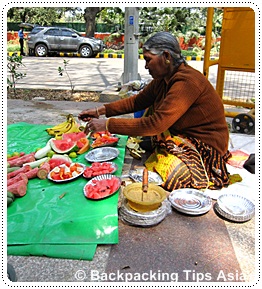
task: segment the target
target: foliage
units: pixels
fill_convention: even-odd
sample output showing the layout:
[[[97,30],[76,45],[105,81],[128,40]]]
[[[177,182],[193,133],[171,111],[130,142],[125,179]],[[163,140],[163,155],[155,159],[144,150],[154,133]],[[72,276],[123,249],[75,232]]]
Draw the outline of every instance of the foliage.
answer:
[[[8,10],[7,15],[11,22],[24,22],[33,24],[44,25],[51,25],[54,23],[59,21],[65,14],[65,12],[70,11],[73,13],[78,10],[80,9],[78,8],[60,7],[13,7]]]
[[[7,56],[7,70],[9,74],[10,72],[10,76],[7,76],[7,79],[8,89],[10,88],[12,89],[15,96],[16,96],[16,84],[18,80],[24,78],[26,75],[26,73],[19,72],[17,71],[21,66],[25,66],[24,65],[22,62],[22,56],[16,55],[16,54],[11,56]]]
[[[184,57],[191,56],[198,56],[197,52],[196,52],[192,50],[182,50],[181,53]]]
[[[74,91],[74,86],[72,82],[69,74],[67,70],[67,65],[68,67],[69,60],[67,60],[63,59],[63,67],[58,67],[58,72],[60,76],[63,76],[63,72],[65,72],[69,80],[71,88],[71,95],[73,95]]]
[[[121,30],[124,25],[125,12],[120,8],[118,7],[107,7],[100,11],[96,18],[96,22],[99,23],[105,23],[110,25],[111,24],[115,24],[118,29],[116,29],[116,32],[120,30]]]
[[[117,50],[109,48],[110,49],[104,49],[102,53],[106,53],[119,54],[124,54],[124,50],[123,49]]]
[[[10,52],[16,52],[20,50],[20,45],[18,44],[13,44],[12,41],[9,41],[7,45],[7,51]]]

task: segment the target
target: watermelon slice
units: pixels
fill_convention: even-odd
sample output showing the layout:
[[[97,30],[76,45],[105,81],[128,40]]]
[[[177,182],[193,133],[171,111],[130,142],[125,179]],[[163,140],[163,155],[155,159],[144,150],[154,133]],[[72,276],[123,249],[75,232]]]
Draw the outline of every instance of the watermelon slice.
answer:
[[[64,140],[68,140],[68,139],[73,141],[77,141],[81,139],[81,138],[85,138],[86,136],[87,135],[83,132],[76,132],[74,133],[65,133],[62,135],[62,139]]]
[[[68,138],[69,139],[64,139],[58,140],[54,138],[53,137],[50,141],[51,148],[57,153],[60,154],[64,154],[68,153],[72,151],[78,151],[79,149],[76,144],[76,141],[74,141]]]

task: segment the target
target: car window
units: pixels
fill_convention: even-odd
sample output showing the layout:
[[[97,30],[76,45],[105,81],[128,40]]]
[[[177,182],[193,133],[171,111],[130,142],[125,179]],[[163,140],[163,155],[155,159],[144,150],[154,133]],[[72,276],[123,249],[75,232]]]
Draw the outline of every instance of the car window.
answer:
[[[77,34],[78,36],[82,37],[82,35],[77,31],[73,29],[72,28],[73,33]]]
[[[61,31],[61,35],[67,37],[72,37],[72,33],[73,34],[75,33],[71,31],[66,29],[62,29]]]
[[[52,29],[48,29],[44,34],[46,35],[55,36],[59,36],[60,34],[59,29],[55,28],[50,28]]]
[[[33,30],[29,33],[33,34],[36,34],[44,29],[44,27],[37,27],[33,28]]]

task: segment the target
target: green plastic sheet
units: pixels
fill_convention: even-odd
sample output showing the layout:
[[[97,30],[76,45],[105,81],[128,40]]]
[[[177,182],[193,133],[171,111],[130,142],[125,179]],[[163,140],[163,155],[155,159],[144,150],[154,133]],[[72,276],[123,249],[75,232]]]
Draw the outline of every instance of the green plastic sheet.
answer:
[[[26,195],[20,198],[17,198],[7,210],[7,242],[8,246],[7,251],[9,255],[42,255],[51,257],[92,260],[95,252],[97,244],[118,244],[118,215],[117,211],[118,197],[118,193],[104,200],[96,201],[86,199],[83,192],[83,186],[89,181],[82,177],[82,176],[70,182],[56,183],[49,180],[41,180],[37,178],[29,180]],[[7,128],[7,142],[8,154],[15,151],[29,153],[46,144],[50,137],[44,130],[51,125],[37,125],[25,123],[10,124]],[[127,136],[119,136],[120,138],[117,148],[119,149],[119,156],[113,161],[118,165],[118,169],[114,175],[120,176],[122,172]],[[90,165],[85,159],[83,154],[74,159],[73,161],[85,164]],[[59,197],[64,194],[62,198]]]

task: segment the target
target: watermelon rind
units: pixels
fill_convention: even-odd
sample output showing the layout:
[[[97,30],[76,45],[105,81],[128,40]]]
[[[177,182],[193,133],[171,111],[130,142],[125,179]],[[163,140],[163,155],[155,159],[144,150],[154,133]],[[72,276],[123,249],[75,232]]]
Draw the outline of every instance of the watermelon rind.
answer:
[[[54,138],[50,140],[50,145],[53,151],[54,151],[59,154],[65,154],[69,153],[73,151],[78,151],[79,149],[77,145],[76,146],[76,141],[64,140],[57,140]],[[62,147],[65,146],[65,148]]]

